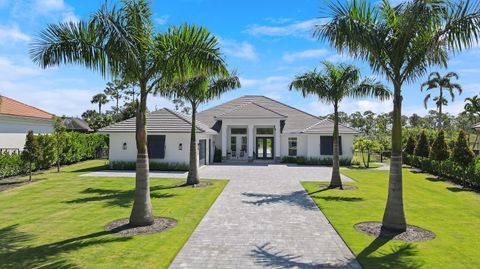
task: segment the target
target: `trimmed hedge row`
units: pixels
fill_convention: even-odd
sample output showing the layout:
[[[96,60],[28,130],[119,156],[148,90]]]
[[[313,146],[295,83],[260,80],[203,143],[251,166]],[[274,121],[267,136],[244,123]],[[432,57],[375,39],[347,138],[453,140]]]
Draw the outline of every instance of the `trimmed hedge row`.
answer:
[[[450,160],[438,161],[427,158],[409,155],[404,155],[404,163],[420,169],[424,171],[440,177],[448,179],[456,183],[465,187],[471,188],[480,189],[480,159],[477,159],[476,164],[475,163],[468,166],[462,166]]]
[[[33,164],[33,170],[47,169],[57,164],[57,161],[60,157],[60,164],[70,164],[89,159],[93,159],[97,157],[98,152],[107,147],[107,136],[102,134],[88,134],[73,132],[61,133],[62,151],[58,155],[57,148],[57,141],[54,134],[40,134],[35,136],[39,147],[37,159]],[[9,177],[28,173],[28,163],[21,159],[21,154],[4,152],[0,154],[0,178]]]
[[[186,163],[168,162],[156,162],[150,161],[149,166],[151,171],[188,171],[189,167],[190,166]],[[110,169],[115,170],[135,170],[136,168],[136,162],[117,161],[113,161],[109,163],[110,167]]]
[[[284,156],[281,161],[283,163],[294,163],[300,165],[322,165],[329,166],[333,165],[333,159],[331,158],[308,158],[301,156],[294,157],[290,156]],[[352,158],[340,158],[339,162],[341,167],[342,166],[350,166],[352,163]]]

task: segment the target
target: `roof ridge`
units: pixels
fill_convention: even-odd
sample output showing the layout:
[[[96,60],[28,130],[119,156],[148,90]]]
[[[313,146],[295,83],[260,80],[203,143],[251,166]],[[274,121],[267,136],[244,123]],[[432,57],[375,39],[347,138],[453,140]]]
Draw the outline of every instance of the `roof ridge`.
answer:
[[[314,124],[302,130],[302,132],[305,132],[314,127],[325,121],[327,119],[322,119],[320,120]]]
[[[51,116],[52,118],[56,116],[55,115],[44,110],[27,104],[23,102],[17,100],[6,96],[4,95],[0,95],[0,99],[6,98],[7,99],[16,103],[18,103],[25,106],[38,110]],[[41,118],[42,117],[26,116],[25,117]],[[11,114],[3,113],[9,115],[13,115],[15,114]],[[0,100],[0,107],[2,103]]]
[[[320,118],[314,115],[304,111],[297,108],[281,102],[274,99],[266,96],[261,96],[263,97],[279,104],[295,110],[302,113],[317,119],[319,119]]]

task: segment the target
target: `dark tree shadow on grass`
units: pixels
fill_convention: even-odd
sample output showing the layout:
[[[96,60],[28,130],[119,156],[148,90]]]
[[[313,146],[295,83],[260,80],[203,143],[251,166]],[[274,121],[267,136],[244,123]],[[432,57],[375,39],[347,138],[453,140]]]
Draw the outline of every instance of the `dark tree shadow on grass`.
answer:
[[[243,201],[243,203],[251,204],[259,206],[272,204],[279,203],[283,203],[298,206],[304,209],[313,210],[317,209],[316,205],[309,199],[308,194],[304,191],[296,191],[286,194],[275,194],[253,193],[249,193],[245,192],[241,194],[247,197],[256,198],[258,199],[254,201]]]
[[[78,266],[60,257],[61,254],[72,252],[85,247],[102,244],[127,241],[132,239],[127,237],[117,238],[99,238],[109,233],[103,231],[89,234],[52,243],[37,246],[29,245],[28,242],[33,239],[33,236],[17,230],[18,225],[13,225],[0,229],[0,268],[34,268],[67,269],[79,268]]]
[[[255,263],[267,268],[300,268],[305,269],[334,268],[349,268],[353,267],[356,262],[355,260],[351,260],[346,262],[339,263],[338,265],[325,263],[303,262],[301,260],[302,256],[289,253],[285,253],[281,251],[276,250],[268,243],[258,246],[258,245],[252,250],[250,255],[254,260]]]
[[[85,194],[94,195],[86,197],[68,201],[65,203],[83,203],[90,202],[105,201],[105,206],[110,206],[129,207],[132,205],[134,193],[134,190],[119,190],[107,189],[91,188],[87,188],[80,193]],[[174,188],[176,188],[171,186],[158,185],[150,187],[150,198],[155,199],[170,198],[176,196],[175,194],[167,193],[161,193],[157,191],[159,191]]]
[[[385,250],[378,250],[383,246],[388,243],[391,239],[383,237],[377,237],[363,250],[357,255],[357,259],[361,262],[364,267],[380,269],[384,268],[413,269],[421,268],[424,264],[416,259],[418,253],[417,248],[413,243],[405,243],[396,246],[392,246],[389,251]],[[370,255],[374,253],[376,255]]]
[[[327,201],[335,201],[352,202],[356,202],[363,201],[364,199],[360,197],[351,197],[333,196],[312,196],[312,198],[317,199],[321,199]]]

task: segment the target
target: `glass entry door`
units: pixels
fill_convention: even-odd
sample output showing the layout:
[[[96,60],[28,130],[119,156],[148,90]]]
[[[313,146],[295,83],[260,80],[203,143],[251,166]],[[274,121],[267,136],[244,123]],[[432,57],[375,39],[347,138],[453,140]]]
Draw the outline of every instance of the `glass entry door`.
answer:
[[[256,140],[256,158],[259,159],[273,159],[274,151],[274,144],[273,137],[257,137]]]

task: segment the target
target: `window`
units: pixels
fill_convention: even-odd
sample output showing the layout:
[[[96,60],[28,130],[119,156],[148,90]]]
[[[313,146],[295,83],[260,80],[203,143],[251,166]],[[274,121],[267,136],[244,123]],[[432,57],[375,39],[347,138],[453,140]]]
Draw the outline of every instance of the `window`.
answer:
[[[246,152],[247,150],[247,138],[246,136],[242,136],[241,139],[241,151],[242,151]]]
[[[273,135],[274,133],[274,132],[273,128],[257,128],[256,130],[256,134],[259,135]]]
[[[230,150],[233,152],[237,151],[236,150],[237,140],[235,136],[233,136],[231,137]]]
[[[231,134],[234,135],[238,135],[247,134],[247,129],[245,128],[232,128],[231,130]]]
[[[288,155],[291,156],[297,156],[297,137],[289,137],[288,140]]]
[[[333,155],[333,136],[321,136],[320,139],[320,155]],[[340,135],[339,138],[339,155],[342,155],[342,140]]]

